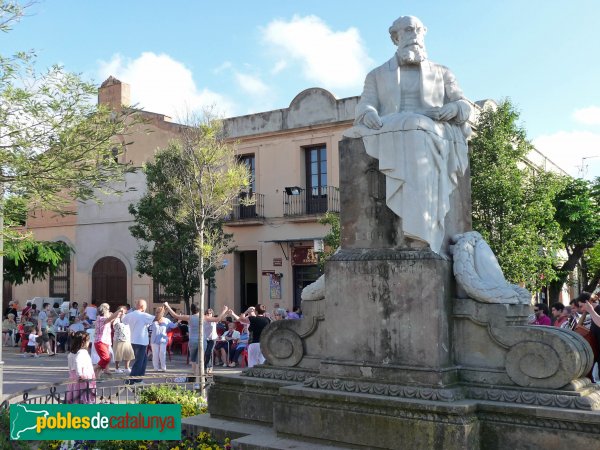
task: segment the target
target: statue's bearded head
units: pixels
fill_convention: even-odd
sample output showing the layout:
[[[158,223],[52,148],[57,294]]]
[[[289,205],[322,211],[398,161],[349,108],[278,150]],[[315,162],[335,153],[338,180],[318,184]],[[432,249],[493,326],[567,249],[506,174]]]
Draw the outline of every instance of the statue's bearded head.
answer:
[[[424,43],[424,37],[427,30],[419,19],[413,16],[402,16],[395,21],[389,29],[390,36],[394,44],[398,46],[397,53],[402,64],[417,64],[427,59],[426,49]]]

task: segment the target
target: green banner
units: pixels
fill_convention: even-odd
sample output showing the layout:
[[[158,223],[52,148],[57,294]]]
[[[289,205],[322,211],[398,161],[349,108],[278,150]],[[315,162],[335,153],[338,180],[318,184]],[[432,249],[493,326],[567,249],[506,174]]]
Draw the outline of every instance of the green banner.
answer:
[[[10,408],[10,427],[11,439],[18,440],[181,440],[181,405],[176,404],[62,404],[58,405],[28,404],[12,404]]]

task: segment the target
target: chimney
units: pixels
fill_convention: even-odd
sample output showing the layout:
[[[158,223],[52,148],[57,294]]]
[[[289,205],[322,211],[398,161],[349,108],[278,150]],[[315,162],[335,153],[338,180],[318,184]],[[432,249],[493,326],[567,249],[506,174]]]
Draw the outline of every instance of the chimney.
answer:
[[[122,82],[110,75],[101,85],[98,91],[98,103],[107,105],[112,109],[119,109],[122,107],[130,107],[130,85]]]

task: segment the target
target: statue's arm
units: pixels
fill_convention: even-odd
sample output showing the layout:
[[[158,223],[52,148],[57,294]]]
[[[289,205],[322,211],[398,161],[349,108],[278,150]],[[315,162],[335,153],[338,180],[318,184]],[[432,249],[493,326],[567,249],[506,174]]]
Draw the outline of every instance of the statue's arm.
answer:
[[[379,105],[377,88],[374,73],[370,72],[366,77],[362,94],[355,111],[355,118],[354,125],[363,124],[364,115],[370,112],[373,112],[378,115]]]
[[[465,122],[469,119],[471,112],[471,107],[469,103],[466,99],[453,73],[449,69],[444,68],[443,73],[445,97],[444,104],[453,103],[457,106],[457,112],[453,119],[453,121],[460,124]]]

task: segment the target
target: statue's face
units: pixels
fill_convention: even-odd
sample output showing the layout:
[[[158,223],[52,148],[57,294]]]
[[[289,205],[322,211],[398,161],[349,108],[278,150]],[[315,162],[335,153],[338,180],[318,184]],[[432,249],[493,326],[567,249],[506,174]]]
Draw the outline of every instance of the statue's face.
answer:
[[[418,19],[413,17],[407,17],[401,22],[398,34],[398,45],[400,49],[415,47],[424,48],[424,38],[426,31],[426,29]]]

